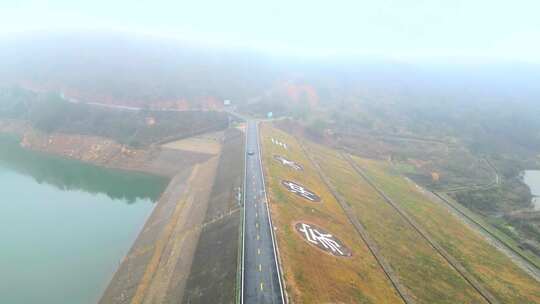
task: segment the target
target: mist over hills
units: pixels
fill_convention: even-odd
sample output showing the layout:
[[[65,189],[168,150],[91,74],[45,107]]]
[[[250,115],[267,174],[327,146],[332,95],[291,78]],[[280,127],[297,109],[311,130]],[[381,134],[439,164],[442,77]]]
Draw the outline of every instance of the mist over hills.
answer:
[[[252,63],[255,59],[253,54],[246,52],[234,52],[224,49],[212,49],[152,38],[122,34],[74,33],[17,37],[3,41],[1,55],[1,78],[4,83],[16,83],[49,90],[63,90],[77,98],[87,101],[106,102],[139,106],[154,102],[167,102],[183,100],[192,106],[209,98],[222,98],[226,97],[238,99],[253,94],[269,85],[268,79],[273,74],[263,70],[266,66]],[[255,72],[258,77],[249,77]]]
[[[271,110],[277,115],[308,116],[310,112],[338,112],[334,118],[344,124],[393,133],[414,132],[430,136],[461,135],[465,133],[475,138],[486,138],[486,134],[507,135],[496,139],[502,148],[510,140],[531,148],[540,147],[539,121],[540,109],[540,67],[536,65],[505,62],[461,63],[455,59],[448,59],[437,62],[406,62],[377,58],[285,56],[244,49],[220,47],[124,33],[74,32],[29,34],[3,38],[0,42],[0,83],[4,85],[19,85],[33,90],[63,92],[67,97],[85,101],[142,107],[186,109],[220,109],[225,98],[246,110],[262,115]]]
[[[529,101],[540,94],[540,67],[531,65],[507,63],[479,64],[465,64],[442,62],[436,64],[418,63],[406,63],[376,58],[324,58],[271,55],[251,50],[200,45],[168,39],[128,34],[91,32],[73,33],[30,34],[0,39],[0,80],[4,83],[16,83],[48,90],[63,90],[77,97],[91,101],[142,105],[155,102],[167,102],[183,100],[192,106],[210,99],[231,99],[240,103],[286,84],[308,85],[314,87],[321,102],[330,103],[353,97],[373,101],[395,103],[416,101],[430,95],[445,95],[448,103],[469,104],[476,102],[513,102]]]

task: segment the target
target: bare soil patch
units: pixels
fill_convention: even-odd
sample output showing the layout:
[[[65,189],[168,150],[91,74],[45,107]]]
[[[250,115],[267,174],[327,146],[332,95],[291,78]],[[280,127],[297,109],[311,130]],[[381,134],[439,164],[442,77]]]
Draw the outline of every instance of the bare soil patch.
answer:
[[[215,155],[220,151],[221,146],[221,142],[223,139],[223,132],[214,132],[179,140],[164,144],[162,147],[172,149],[193,152],[210,154]]]
[[[180,171],[196,163],[208,160],[212,154],[163,148],[158,146],[152,146],[145,148],[137,148],[129,147],[107,138],[85,135],[78,135],[58,133],[46,134],[31,127],[22,121],[10,120],[0,120],[0,132],[13,134],[21,137],[21,145],[28,149],[49,153],[106,167],[148,173],[172,178]]]

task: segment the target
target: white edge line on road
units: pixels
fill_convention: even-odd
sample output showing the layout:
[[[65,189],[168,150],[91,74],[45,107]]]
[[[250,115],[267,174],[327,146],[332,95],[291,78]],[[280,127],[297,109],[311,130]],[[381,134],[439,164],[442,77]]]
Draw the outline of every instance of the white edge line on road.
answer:
[[[242,263],[241,272],[242,270],[241,279],[241,288],[240,303],[243,304],[244,302],[244,279],[245,257],[245,238],[246,204],[245,200],[246,196],[246,191],[247,181],[246,183],[247,175],[247,156],[248,148],[247,144],[248,140],[248,121],[246,120],[245,138],[244,161],[244,175],[243,196],[243,211],[242,234]]]
[[[261,177],[263,186],[263,190],[266,204],[267,214],[270,226],[271,236],[274,254],[274,258],[277,272],[280,289],[280,294],[282,302],[284,304],[286,303],[284,296],[283,286],[282,285],[281,270],[278,264],[278,257],[276,249],[278,244],[275,242],[273,226],[270,214],[269,206],[269,202],[267,196],[265,182],[264,174],[264,170],[262,165],[259,130],[258,126],[258,122],[255,123],[257,138],[258,154],[261,172]]]

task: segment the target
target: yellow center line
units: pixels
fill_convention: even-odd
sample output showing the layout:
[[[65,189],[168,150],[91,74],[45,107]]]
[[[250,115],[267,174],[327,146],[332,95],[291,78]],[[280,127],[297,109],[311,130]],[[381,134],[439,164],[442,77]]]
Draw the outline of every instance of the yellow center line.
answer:
[[[262,270],[262,266],[263,265],[259,264],[259,272],[263,271]]]
[[[257,234],[257,240],[261,239],[260,238],[259,234],[258,236]]]
[[[259,226],[258,222],[256,222],[256,228],[260,227]]]
[[[263,282],[261,282],[260,285],[260,290],[263,291],[264,287],[263,286]]]

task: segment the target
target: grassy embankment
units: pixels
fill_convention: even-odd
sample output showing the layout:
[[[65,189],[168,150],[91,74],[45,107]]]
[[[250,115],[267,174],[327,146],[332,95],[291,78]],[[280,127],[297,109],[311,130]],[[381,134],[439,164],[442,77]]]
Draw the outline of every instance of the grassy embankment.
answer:
[[[345,199],[355,212],[358,219],[365,227],[379,247],[381,253],[392,267],[399,280],[408,290],[413,299],[418,303],[485,303],[482,297],[441,256],[388,204],[362,179],[336,151],[310,143],[307,147],[337,190]]]
[[[528,250],[524,250],[520,247],[518,242],[513,238],[503,231],[499,230],[499,227],[494,227],[492,220],[474,212],[469,209],[456,201],[448,195],[443,193],[437,193],[446,200],[446,202],[459,212],[463,214],[467,217],[472,221],[483,228],[490,234],[501,242],[502,242],[520,255],[529,262],[536,266],[538,268],[540,268],[540,258],[532,252]]]
[[[412,184],[408,182],[400,175],[392,174],[389,166],[385,163],[358,158],[353,158],[383,191],[397,202],[419,223],[425,228],[438,243],[454,257],[470,272],[495,296],[503,303],[540,303],[540,284],[517,266],[505,255],[492,246],[478,233],[471,229],[442,205],[434,203],[427,198]]]
[[[338,203],[327,189],[293,137],[264,123],[261,128],[264,166],[269,199],[282,263],[287,292],[293,303],[401,303],[401,300],[373,256],[348,220]],[[334,257],[308,244],[294,231],[293,224],[298,221],[304,221],[318,225],[338,237],[353,253],[352,257]],[[311,203],[287,191],[280,183],[283,178],[298,182],[321,196],[322,203]],[[282,155],[303,165],[305,171],[295,171],[282,165],[273,159],[274,154]],[[271,143],[271,138],[275,138],[287,144],[288,150]]]

